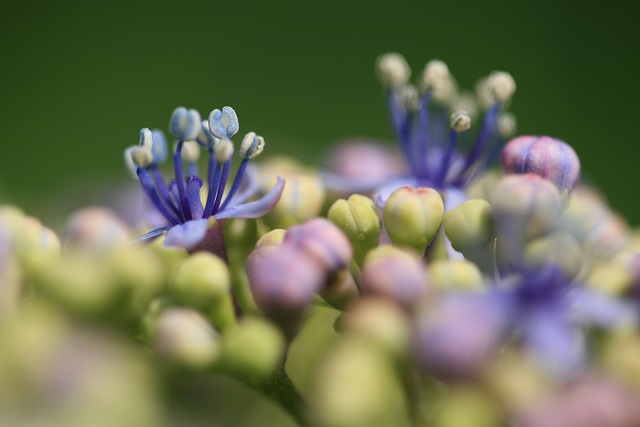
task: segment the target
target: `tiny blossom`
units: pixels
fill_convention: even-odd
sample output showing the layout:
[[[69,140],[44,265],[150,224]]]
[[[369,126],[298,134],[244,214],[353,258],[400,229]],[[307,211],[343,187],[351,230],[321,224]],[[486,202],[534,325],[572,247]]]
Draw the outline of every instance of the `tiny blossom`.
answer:
[[[166,155],[166,142],[161,134],[142,129],[141,145],[128,148],[125,152],[125,161],[130,169],[134,170],[151,202],[169,224],[152,231],[137,239],[136,242],[155,238],[166,232],[165,244],[191,249],[202,241],[210,226],[209,219],[252,218],[263,216],[278,202],[284,188],[284,179],[279,177],[270,191],[256,202],[244,203],[255,195],[259,187],[255,171],[247,167],[249,160],[257,155],[264,146],[264,139],[250,132],[257,145],[244,150],[245,154],[228,193],[224,195],[232,163],[233,145],[228,138],[236,133],[238,121],[234,110],[228,107],[212,112],[209,122],[201,122],[198,112],[180,107],[174,111],[170,123],[171,132],[178,138],[173,155],[175,178],[167,186],[157,168]],[[201,198],[201,189],[206,182],[198,176],[197,163],[199,156],[199,146],[205,147],[209,154],[206,201],[204,207]],[[188,167],[186,177],[183,168],[183,161],[187,161]],[[209,127],[212,122],[216,129],[215,134]]]

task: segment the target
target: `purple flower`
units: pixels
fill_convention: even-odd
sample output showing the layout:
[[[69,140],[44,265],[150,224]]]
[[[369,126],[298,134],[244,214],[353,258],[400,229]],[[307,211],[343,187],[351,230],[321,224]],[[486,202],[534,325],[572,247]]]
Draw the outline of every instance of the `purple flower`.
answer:
[[[234,149],[230,139],[218,139],[210,129],[215,128],[217,134],[228,138],[237,132],[238,120],[233,109],[225,106],[222,113],[215,109],[208,121],[200,122],[200,115],[195,111],[181,107],[175,110],[170,122],[171,131],[177,139],[173,156],[175,178],[166,184],[159,171],[159,165],[166,156],[166,140],[160,131],[141,130],[140,145],[128,148],[125,152],[125,159],[130,168],[134,171],[151,203],[166,221],[166,225],[151,231],[135,240],[135,242],[147,241],[166,233],[165,245],[188,248],[201,247],[210,225],[209,218],[220,220],[231,218],[257,218],[269,212],[278,201],[284,188],[285,180],[279,176],[273,188],[257,201],[247,203],[258,191],[257,173],[249,164],[249,160],[260,154],[264,146],[264,139],[251,132],[244,137],[240,151],[242,160],[228,194],[224,194],[229,178]],[[201,200],[201,190],[205,181],[198,176],[199,146],[204,147],[209,155],[207,179],[208,190],[204,207]],[[186,159],[187,165],[186,175],[182,164]],[[217,245],[219,238],[212,236]]]

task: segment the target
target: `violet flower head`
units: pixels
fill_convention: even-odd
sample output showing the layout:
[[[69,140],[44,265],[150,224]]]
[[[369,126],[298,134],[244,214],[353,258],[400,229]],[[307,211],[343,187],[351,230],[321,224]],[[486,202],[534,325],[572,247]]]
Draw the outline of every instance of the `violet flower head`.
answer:
[[[285,181],[280,176],[270,191],[256,202],[246,202],[258,192],[257,172],[249,165],[249,160],[255,158],[264,149],[264,139],[251,131],[243,138],[239,153],[242,161],[226,196],[225,191],[229,178],[234,150],[233,144],[230,139],[238,130],[238,118],[232,107],[224,107],[222,111],[216,109],[211,114],[208,121],[201,121],[197,111],[180,107],[175,110],[170,121],[170,130],[177,140],[173,156],[175,178],[166,184],[158,168],[167,156],[167,144],[163,134],[159,131],[142,130],[140,144],[125,149],[125,161],[129,168],[138,178],[147,196],[155,208],[166,219],[166,225],[151,231],[135,240],[135,242],[147,241],[166,233],[165,244],[190,249],[202,242],[210,226],[209,219],[221,220],[231,218],[256,218],[262,216],[272,209],[278,201],[284,188]],[[209,153],[208,168],[206,178],[207,192],[204,206],[200,193],[206,181],[198,176],[198,161],[201,147]],[[221,241],[221,236],[211,236],[216,241]],[[187,166],[186,175],[183,164],[186,160]]]
[[[603,296],[569,280],[561,268],[552,264],[548,264],[536,270],[524,270],[514,276],[515,280],[507,289],[496,287],[488,294],[479,298],[487,298],[494,307],[493,311],[503,316],[504,331],[518,337],[527,349],[544,363],[551,372],[561,376],[572,374],[582,368],[586,357],[584,326],[593,326],[604,328],[614,328],[636,320],[635,309],[626,303]]]
[[[435,188],[441,191],[447,189],[461,189],[487,169],[497,158],[506,136],[514,129],[513,119],[502,112],[509,102],[516,88],[513,78],[507,72],[495,71],[487,79],[484,88],[485,102],[487,109],[479,129],[473,139],[468,131],[471,123],[469,114],[454,108],[450,116],[451,106],[458,96],[455,81],[444,62],[435,59],[427,63],[417,88],[408,83],[410,71],[403,57],[395,53],[380,56],[377,65],[379,77],[385,87],[387,104],[393,129],[409,170],[409,175],[392,181],[377,190],[374,198],[380,208],[390,193],[400,186],[427,187]]]

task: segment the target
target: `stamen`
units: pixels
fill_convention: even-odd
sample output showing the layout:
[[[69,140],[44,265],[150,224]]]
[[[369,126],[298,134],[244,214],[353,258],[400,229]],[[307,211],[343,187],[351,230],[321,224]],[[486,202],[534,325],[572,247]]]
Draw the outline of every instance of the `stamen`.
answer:
[[[187,221],[192,219],[186,192],[182,162],[181,152],[184,141],[179,139],[174,154],[174,164],[176,185],[177,185],[179,201],[182,213]]]
[[[162,202],[146,169],[139,167],[138,166],[137,173],[143,188],[150,200],[156,208],[168,221],[174,225],[180,223],[180,220],[173,215]]]
[[[156,188],[161,198],[164,203],[171,211],[175,215],[183,220],[184,220],[180,211],[177,207],[176,203],[171,197],[169,193],[162,177],[160,173],[156,163],[153,163],[149,168],[153,180]]]
[[[182,157],[187,163],[187,172],[188,176],[198,176],[198,170],[197,163],[199,159],[200,155],[200,151],[199,146],[195,141],[185,141],[183,145],[181,153]]]
[[[427,158],[428,148],[430,144],[429,137],[429,131],[428,127],[429,117],[428,108],[432,96],[432,92],[428,91],[424,93],[421,99],[419,107],[419,122],[416,154],[412,160],[415,165],[413,169],[416,171],[419,178],[428,179],[429,177],[428,159]]]
[[[224,209],[231,200],[239,188],[245,172],[249,159],[253,159],[259,155],[263,150],[265,145],[264,138],[252,132],[248,132],[243,139],[239,154],[243,159],[237,172],[231,188],[220,209]]]
[[[222,199],[228,178],[231,164],[232,162],[231,156],[224,164],[220,181],[217,191],[216,198],[214,203],[213,210],[214,214],[218,212]]]
[[[209,123],[207,120],[203,120],[201,123],[199,132],[196,141],[199,145],[212,149],[220,140],[214,136],[211,132],[209,127]]]
[[[229,139],[238,132],[239,126],[238,118],[236,112],[230,106],[225,106],[222,110],[216,109],[211,112],[209,116],[209,129],[214,136],[220,139]]]
[[[451,129],[449,135],[449,141],[446,152],[441,162],[441,166],[436,178],[435,187],[440,188],[443,186],[449,171],[453,154],[455,151],[457,143],[457,135],[470,129],[471,125],[471,119],[468,113],[464,111],[459,111],[451,115],[450,122]]]
[[[228,140],[219,140],[221,141],[210,150],[211,159],[215,160],[216,164],[213,174],[211,176],[212,164],[210,159],[209,172],[209,187],[206,205],[203,214],[203,218],[209,218],[215,211],[215,202],[218,198],[218,193],[222,178],[223,164],[230,160],[233,153],[233,144]],[[222,187],[222,191],[224,191],[224,184]]]
[[[487,83],[490,91],[496,102],[504,104],[510,100],[516,89],[516,84],[511,74],[501,71],[495,71],[490,74]]]
[[[185,107],[177,107],[173,113],[169,125],[171,133],[179,140],[188,141],[195,140],[200,129],[200,121],[201,123],[200,115],[196,110],[192,109],[187,110]]]
[[[376,69],[377,75],[381,83],[386,87],[400,87],[407,83],[411,73],[410,68],[405,59],[402,55],[396,52],[392,52],[379,56],[376,62]]]
[[[152,132],[152,143],[151,150],[153,154],[153,160],[155,164],[161,164],[165,162],[167,157],[167,142],[164,133],[158,129],[154,129]]]

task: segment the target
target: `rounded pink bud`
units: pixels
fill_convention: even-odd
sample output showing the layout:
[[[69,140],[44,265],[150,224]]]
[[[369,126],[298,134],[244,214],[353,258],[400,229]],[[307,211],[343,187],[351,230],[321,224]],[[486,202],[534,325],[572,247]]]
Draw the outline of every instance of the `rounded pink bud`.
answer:
[[[349,240],[339,228],[327,219],[321,218],[315,218],[301,225],[290,227],[287,231],[284,238],[283,244],[303,253],[317,262],[320,267],[324,270],[329,278],[345,268],[349,265],[353,257],[353,249]]]
[[[580,162],[576,153],[569,145],[558,139],[547,136],[533,136],[527,135],[514,138],[507,143],[502,152],[502,164],[506,173],[522,174],[534,173],[552,182],[561,190],[571,190],[577,183],[580,177]]]

